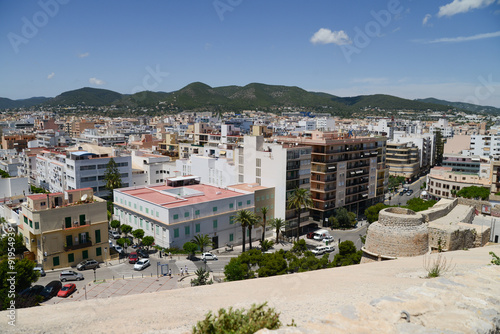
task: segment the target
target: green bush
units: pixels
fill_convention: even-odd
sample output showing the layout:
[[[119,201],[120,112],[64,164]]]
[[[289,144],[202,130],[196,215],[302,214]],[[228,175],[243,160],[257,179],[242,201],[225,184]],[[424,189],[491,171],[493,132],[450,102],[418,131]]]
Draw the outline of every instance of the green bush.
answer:
[[[282,324],[279,318],[280,314],[275,312],[274,308],[267,308],[267,302],[260,305],[253,304],[249,310],[240,309],[234,310],[232,307],[227,310],[220,308],[217,315],[215,315],[210,312],[208,313],[203,321],[199,321],[196,326],[193,327],[193,334],[214,334],[223,333],[246,334],[252,334],[258,331],[258,330],[266,328],[271,330],[280,328]],[[294,325],[292,320],[292,325]]]
[[[500,265],[500,257],[499,257],[493,252],[489,252],[489,253],[492,257],[491,264],[498,265]]]

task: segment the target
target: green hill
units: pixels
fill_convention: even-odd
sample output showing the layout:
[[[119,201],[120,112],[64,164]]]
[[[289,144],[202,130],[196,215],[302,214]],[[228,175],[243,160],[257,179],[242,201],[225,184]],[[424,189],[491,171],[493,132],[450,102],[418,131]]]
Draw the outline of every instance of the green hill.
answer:
[[[46,102],[45,104],[53,106],[75,106],[79,105],[96,106],[102,106],[114,104],[116,102],[121,100],[123,95],[119,93],[109,90],[92,88],[88,87],[86,87],[79,89],[65,92]]]
[[[366,109],[379,108],[387,111],[400,110],[420,110],[446,111],[450,108],[473,111],[500,112],[498,108],[462,104],[435,99],[411,100],[383,94],[365,95],[350,97],[340,97],[320,92],[311,92],[295,86],[269,85],[254,82],[244,86],[233,85],[229,86],[213,87],[200,82],[194,82],[174,92],[159,92],[145,91],[127,95],[108,90],[87,87],[62,93],[54,98],[36,98],[15,101],[7,99],[0,99],[0,108],[11,108],[22,105],[27,106],[41,103],[52,106],[104,106],[115,105],[119,107],[146,108],[161,106],[174,111],[189,110],[215,110],[219,111],[264,110],[279,110],[287,107],[304,108],[308,110],[322,111],[344,116],[362,112]]]
[[[32,98],[16,100],[12,100],[7,98],[0,98],[0,109],[22,108],[28,108],[33,106],[38,105],[47,101],[51,99],[50,98],[44,97],[32,97]]]
[[[500,114],[500,108],[489,106],[482,106],[468,103],[460,102],[452,102],[444,100],[433,98],[427,98],[425,99],[417,99],[416,101],[435,104],[448,105],[460,110],[470,111],[475,113],[480,112],[484,112],[492,114]]]

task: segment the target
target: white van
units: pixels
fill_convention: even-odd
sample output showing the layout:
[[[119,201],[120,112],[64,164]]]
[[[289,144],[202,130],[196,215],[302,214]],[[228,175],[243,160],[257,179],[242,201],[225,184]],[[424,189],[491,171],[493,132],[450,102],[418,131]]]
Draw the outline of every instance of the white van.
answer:
[[[321,240],[327,236],[330,235],[328,231],[323,229],[314,232],[314,236],[313,239],[316,240],[320,241]]]

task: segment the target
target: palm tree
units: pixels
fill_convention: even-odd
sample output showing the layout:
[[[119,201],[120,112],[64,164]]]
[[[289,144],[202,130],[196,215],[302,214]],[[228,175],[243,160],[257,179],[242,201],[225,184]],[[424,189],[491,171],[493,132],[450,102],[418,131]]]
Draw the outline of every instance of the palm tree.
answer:
[[[262,207],[260,210],[260,212],[262,216],[262,224],[263,228],[261,240],[264,241],[265,238],[266,222],[267,221],[266,216],[268,212],[268,208],[266,207]]]
[[[242,230],[242,235],[243,239],[242,246],[242,252],[245,252],[246,232],[245,234],[247,226],[248,228],[249,221],[253,218],[251,218],[253,213],[251,211],[247,210],[241,210],[236,213],[236,214],[233,221],[237,223],[241,224]]]
[[[197,234],[199,235],[195,235],[191,241],[191,242],[195,244],[199,247],[201,252],[203,253],[204,249],[204,248],[208,246],[213,247],[213,243],[208,234]]]
[[[313,202],[311,198],[308,190],[304,188],[296,188],[290,197],[288,203],[288,209],[295,209],[298,218],[297,227],[297,240],[299,239],[300,225],[300,215],[303,208],[308,208],[312,206]]]
[[[275,227],[276,235],[276,239],[275,243],[277,244],[278,242],[279,234],[281,230],[285,225],[285,221],[283,219],[279,218],[275,218],[270,220],[270,227],[271,225],[274,229]]]
[[[253,226],[257,225],[259,223],[260,217],[254,213],[252,212],[247,226],[249,231],[249,248],[252,249],[251,231],[252,231]]]

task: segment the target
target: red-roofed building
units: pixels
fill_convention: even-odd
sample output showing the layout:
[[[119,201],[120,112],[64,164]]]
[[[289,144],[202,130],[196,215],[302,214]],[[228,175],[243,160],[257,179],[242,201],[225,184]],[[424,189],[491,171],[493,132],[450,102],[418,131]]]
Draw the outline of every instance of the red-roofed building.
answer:
[[[166,184],[114,189],[114,214],[123,224],[127,224],[136,229],[144,229],[145,235],[154,236],[155,244],[165,248],[174,247],[182,248],[183,244],[199,234],[208,234],[214,243],[214,248],[218,248],[228,244],[237,244],[242,242],[242,235],[241,226],[233,222],[233,218],[239,210],[245,209],[254,212],[254,193],[246,190],[221,188],[199,183],[199,177],[191,176],[168,178]],[[252,239],[259,239],[261,231],[254,229],[252,233]]]

